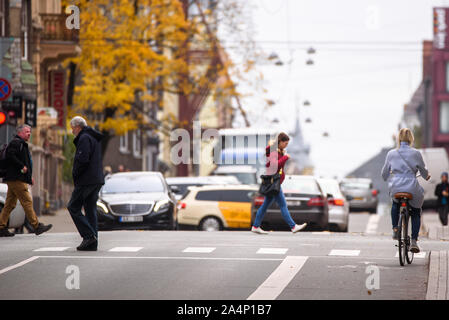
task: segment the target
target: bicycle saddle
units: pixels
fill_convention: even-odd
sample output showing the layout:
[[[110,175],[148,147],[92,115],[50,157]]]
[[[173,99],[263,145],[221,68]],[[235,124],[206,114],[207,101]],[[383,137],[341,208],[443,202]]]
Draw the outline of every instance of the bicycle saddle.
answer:
[[[408,198],[406,199],[412,200],[413,198],[412,194],[404,192],[399,192],[394,194],[394,198],[397,199]]]

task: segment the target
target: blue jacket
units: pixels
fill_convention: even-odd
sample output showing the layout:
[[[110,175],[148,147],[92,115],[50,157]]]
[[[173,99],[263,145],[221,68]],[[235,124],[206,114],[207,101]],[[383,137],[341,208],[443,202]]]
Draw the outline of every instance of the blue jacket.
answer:
[[[392,198],[396,192],[407,192],[413,194],[413,199],[408,203],[415,208],[421,208],[424,200],[424,190],[420,185],[416,177],[416,173],[419,171],[423,179],[428,179],[428,171],[424,163],[421,153],[417,150],[411,147],[406,142],[401,142],[400,148],[391,150],[388,153],[381,173],[384,181],[388,181],[390,196]]]
[[[79,186],[95,184],[104,184],[103,167],[102,163],[101,140],[103,138],[103,134],[89,127],[84,127],[73,141],[76,147],[76,151],[73,164],[72,175],[75,186]]]

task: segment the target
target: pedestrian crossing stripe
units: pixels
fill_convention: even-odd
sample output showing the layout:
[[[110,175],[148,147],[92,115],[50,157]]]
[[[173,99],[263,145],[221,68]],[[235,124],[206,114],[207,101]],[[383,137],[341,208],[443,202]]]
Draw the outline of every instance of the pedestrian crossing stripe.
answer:
[[[332,256],[359,256],[360,252],[360,250],[339,250],[333,249],[335,250],[331,250],[331,252],[327,255]]]
[[[289,250],[286,248],[261,248],[255,253],[260,254],[287,254],[285,253]]]
[[[137,252],[144,248],[142,247],[116,247],[109,250],[107,251],[112,252]]]
[[[212,252],[217,248],[213,247],[189,247],[185,249],[182,251],[185,253],[210,253]]]
[[[414,258],[418,258],[422,259],[426,258],[426,252],[418,252],[420,253],[415,253],[414,256]],[[399,258],[399,254],[400,253],[396,252],[395,258]]]
[[[70,248],[71,247],[45,247],[41,248],[33,250],[35,252],[61,252],[66,250]]]

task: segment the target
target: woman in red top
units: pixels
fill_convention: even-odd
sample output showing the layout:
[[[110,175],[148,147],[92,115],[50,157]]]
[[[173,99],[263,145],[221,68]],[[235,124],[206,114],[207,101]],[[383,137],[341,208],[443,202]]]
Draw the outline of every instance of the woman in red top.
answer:
[[[266,196],[263,205],[258,209],[254,223],[251,231],[260,234],[265,234],[269,233],[260,228],[264,216],[267,210],[274,200],[278,203],[283,217],[289,226],[292,232],[295,233],[305,228],[307,224],[297,225],[293,220],[288,210],[284,194],[281,188],[279,193],[275,196]],[[266,174],[271,175],[277,172],[281,175],[280,181],[281,185],[285,178],[284,166],[290,157],[285,151],[290,139],[288,135],[282,132],[278,135],[277,142],[277,150],[271,152],[271,142],[266,148],[266,155],[268,159],[266,166],[267,167]]]

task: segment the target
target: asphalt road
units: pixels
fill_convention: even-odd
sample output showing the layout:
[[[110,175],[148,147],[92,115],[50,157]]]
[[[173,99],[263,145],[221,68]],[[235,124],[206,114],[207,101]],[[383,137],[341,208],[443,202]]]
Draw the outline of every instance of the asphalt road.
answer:
[[[0,300],[19,299],[179,299],[187,300],[222,299],[242,300],[307,299],[425,299],[428,271],[428,251],[433,250],[444,250],[445,243],[421,239],[420,244],[423,253],[416,257],[412,265],[400,267],[396,254],[397,250],[391,238],[389,216],[381,207],[378,216],[361,213],[351,214],[349,233],[317,232],[301,232],[295,235],[288,232],[271,232],[267,235],[260,235],[245,231],[205,232],[191,231],[126,231],[100,232],[99,250],[95,252],[76,252],[76,246],[82,241],[77,233],[50,233],[37,236],[30,234],[0,239]]]

